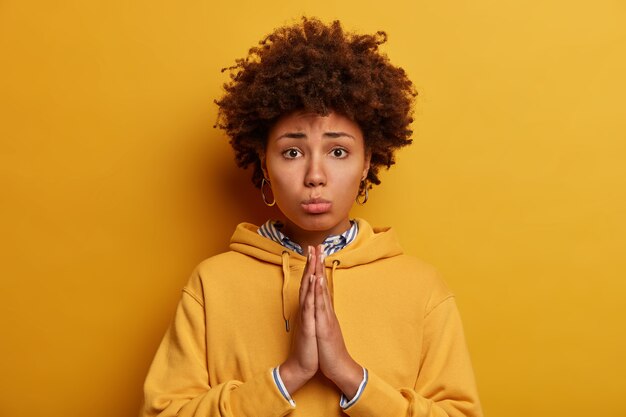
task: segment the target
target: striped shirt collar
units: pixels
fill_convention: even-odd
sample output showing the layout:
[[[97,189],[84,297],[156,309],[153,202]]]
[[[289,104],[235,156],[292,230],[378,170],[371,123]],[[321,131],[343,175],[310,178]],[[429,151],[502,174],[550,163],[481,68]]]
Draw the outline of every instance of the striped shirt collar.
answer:
[[[274,220],[268,220],[258,229],[258,233],[262,236],[270,239],[288,249],[303,255],[303,251],[300,245],[293,241],[281,232],[283,225],[281,222]],[[342,234],[329,236],[323,241],[324,253],[327,256],[332,255],[342,249],[353,241],[356,237],[358,233],[358,225],[356,221],[350,220],[351,227]]]

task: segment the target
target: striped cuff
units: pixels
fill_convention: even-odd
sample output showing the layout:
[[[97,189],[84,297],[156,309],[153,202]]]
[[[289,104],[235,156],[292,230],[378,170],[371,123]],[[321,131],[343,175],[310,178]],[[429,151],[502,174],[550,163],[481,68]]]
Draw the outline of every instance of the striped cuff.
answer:
[[[273,368],[272,373],[274,381],[277,387],[283,396],[289,403],[292,407],[296,406],[295,402],[291,397],[289,393],[284,385],[279,372],[279,366],[275,367],[277,368]],[[359,395],[359,393],[356,394]]]
[[[357,392],[353,398],[349,402],[343,393],[341,396],[340,401],[340,407],[345,410],[357,402],[361,395],[368,381],[368,371],[363,367],[363,379],[361,383],[358,388]]]

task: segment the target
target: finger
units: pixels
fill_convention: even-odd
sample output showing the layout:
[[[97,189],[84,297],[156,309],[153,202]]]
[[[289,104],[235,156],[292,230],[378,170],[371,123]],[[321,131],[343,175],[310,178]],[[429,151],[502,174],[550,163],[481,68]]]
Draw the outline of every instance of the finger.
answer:
[[[328,286],[328,282],[325,277],[320,284],[320,292],[319,296],[321,297],[325,311],[328,316],[329,317],[334,314],[334,311],[330,295]]]
[[[326,309],[334,312],[331,300],[328,285],[325,263],[324,263],[326,256],[323,252],[323,245],[319,245],[316,249],[316,256],[321,259],[317,263],[316,275],[323,278],[321,288],[321,294],[323,303]]]
[[[307,249],[307,257],[306,270],[308,273],[310,275],[315,273],[315,265],[317,257],[317,254],[314,247],[312,246],[308,246]]]
[[[303,273],[302,280],[309,279],[310,275],[315,274],[315,269],[317,254],[316,256],[315,249],[311,246],[307,246],[307,259]]]
[[[334,309],[330,295],[327,278],[325,276],[322,285],[321,284],[322,289],[322,295],[324,303],[328,312],[328,314],[334,314]]]
[[[323,252],[323,245],[318,245],[315,249],[315,257],[316,255],[315,264],[315,275],[319,277],[325,277],[325,268],[324,263],[325,259],[325,255]]]
[[[307,291],[305,295],[305,299],[304,306],[310,310],[313,311],[315,303],[315,291],[316,283],[318,279],[315,275],[311,275],[308,281]]]
[[[316,277],[312,275],[309,282],[308,288],[303,301],[301,305],[301,313],[302,323],[304,327],[305,331],[310,332],[309,336],[315,334],[315,293],[314,289],[316,285]]]
[[[319,341],[326,341],[331,338],[332,328],[332,314],[328,309],[328,302],[324,295],[324,287],[326,280],[320,278],[318,283],[316,283],[315,289],[316,293],[315,300],[315,323],[316,335]]]
[[[300,309],[303,315],[307,314],[311,314],[314,310],[315,296],[314,292],[315,282],[315,275],[310,275],[309,279],[305,280],[306,284],[301,297]]]
[[[314,287],[315,297],[314,301],[315,311],[315,315],[316,319],[325,319],[326,309],[326,303],[323,292],[323,282],[325,282],[325,278],[321,277],[317,278]]]

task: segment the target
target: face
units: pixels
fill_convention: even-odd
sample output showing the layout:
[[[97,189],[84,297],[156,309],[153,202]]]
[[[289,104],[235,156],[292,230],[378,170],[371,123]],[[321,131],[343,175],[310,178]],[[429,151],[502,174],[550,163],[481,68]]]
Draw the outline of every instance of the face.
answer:
[[[269,132],[265,154],[261,159],[265,177],[270,181],[272,190],[278,206],[287,219],[284,231],[291,237],[306,236],[340,234],[350,227],[349,212],[357,195],[360,182],[367,177],[369,166],[369,155],[366,151],[362,132],[358,125],[349,119],[337,113],[331,113],[327,116],[321,116],[313,113],[295,112],[282,117]]]

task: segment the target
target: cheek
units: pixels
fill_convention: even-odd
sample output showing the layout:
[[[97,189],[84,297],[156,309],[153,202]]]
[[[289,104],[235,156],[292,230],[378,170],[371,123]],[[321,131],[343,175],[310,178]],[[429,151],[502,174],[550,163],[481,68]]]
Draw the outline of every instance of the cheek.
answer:
[[[269,177],[272,187],[272,191],[278,200],[282,200],[289,199],[292,194],[294,194],[297,189],[296,179],[296,175],[292,173],[281,171],[278,172],[269,170]]]
[[[335,180],[337,192],[341,199],[344,203],[344,205],[351,205],[358,192],[361,180],[361,176],[362,172],[357,170],[351,170],[338,175]]]
[[[342,183],[343,186],[351,189],[359,186],[363,172],[363,167],[361,164],[352,166],[346,168],[337,173],[336,180]]]
[[[278,186],[283,182],[285,182],[285,178],[288,178],[289,174],[289,167],[274,158],[267,158],[265,168],[268,178],[271,182],[273,186]]]
[[[344,176],[341,181],[341,189],[345,190],[346,194],[351,194],[353,191],[358,190],[360,181],[360,175],[356,176],[354,175],[350,175],[352,176]]]

